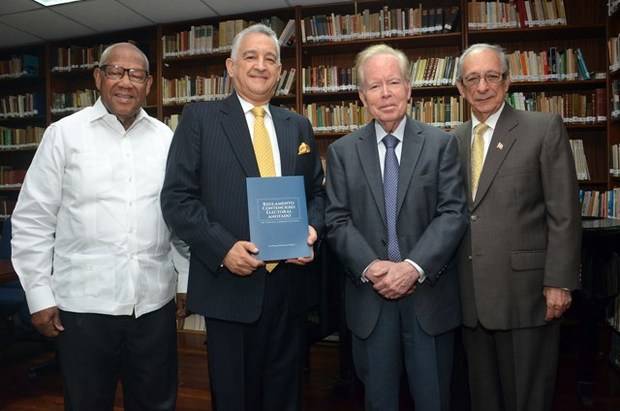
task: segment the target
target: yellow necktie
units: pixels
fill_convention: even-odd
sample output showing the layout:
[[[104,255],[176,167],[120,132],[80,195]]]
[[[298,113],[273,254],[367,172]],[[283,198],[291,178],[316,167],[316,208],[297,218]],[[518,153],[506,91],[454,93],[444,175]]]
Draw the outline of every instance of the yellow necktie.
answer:
[[[471,150],[471,187],[472,199],[475,199],[479,181],[484,161],[484,140],[483,136],[485,132],[489,127],[486,123],[479,123],[474,129],[474,138]]]
[[[272,147],[268,133],[264,123],[265,109],[261,106],[256,106],[251,110],[255,117],[253,141],[253,146],[259,170],[261,177],[271,177],[276,176]],[[266,270],[271,273],[277,265],[277,263],[266,263]]]
[[[276,176],[272,147],[269,136],[264,121],[265,111],[262,106],[252,107],[252,112],[255,117],[253,143],[254,150],[261,177],[271,177]]]

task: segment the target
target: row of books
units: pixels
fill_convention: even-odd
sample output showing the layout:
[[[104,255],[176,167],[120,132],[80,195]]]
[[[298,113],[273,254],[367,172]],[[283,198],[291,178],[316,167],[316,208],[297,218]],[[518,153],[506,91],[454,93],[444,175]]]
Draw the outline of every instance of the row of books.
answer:
[[[193,26],[189,32],[181,32],[169,35],[162,36],[163,52],[164,58],[184,56],[185,55],[211,53],[220,53],[230,51],[234,37],[237,34],[249,25],[248,21],[241,19],[220,21],[217,30],[213,25]],[[192,53],[189,51],[199,50],[201,51]]]
[[[0,150],[13,150],[22,148],[35,147],[39,144],[46,128],[29,126],[26,128],[12,128],[0,127]]]
[[[357,102],[342,102],[338,104],[321,104],[313,103],[304,105],[304,114],[310,121],[316,133],[344,133],[352,131],[368,123],[372,119],[365,108]],[[415,100],[407,105],[407,114],[419,121],[442,128],[454,128],[459,126],[465,119],[464,105],[462,97],[441,96]]]
[[[64,48],[62,47],[57,48],[56,53],[56,59],[54,67],[51,68],[52,72],[61,72],[70,71],[78,69],[90,69],[95,67],[99,64],[100,56],[107,46],[106,44],[99,44],[91,47],[83,46],[72,46]]]
[[[605,94],[605,89],[601,88],[589,93],[567,93],[559,95],[549,95],[544,92],[530,92],[526,93],[520,92],[509,93],[507,97],[508,103],[515,108],[521,110],[545,112],[556,113],[561,115],[565,123],[604,123],[607,118]]]
[[[25,93],[25,94],[5,96],[0,97],[0,119],[30,117],[39,115],[42,111],[42,102],[39,95],[35,93]]]
[[[12,199],[2,198],[0,198],[0,219],[6,219],[12,214],[16,204],[16,200]]]
[[[606,191],[579,190],[579,198],[581,206],[581,215],[589,217],[620,218],[620,188],[616,188]]]
[[[226,71],[222,76],[211,75],[210,77],[197,76],[193,78],[189,76],[173,79],[163,79],[162,84],[162,90],[163,104],[167,105],[182,104],[197,101],[219,100],[224,98],[230,94],[232,90],[232,84]]]
[[[52,106],[51,110],[52,114],[58,114],[76,111],[94,104],[99,96],[99,91],[92,89],[86,89],[82,90],[77,90],[73,92],[65,93],[52,93]]]
[[[580,181],[585,181],[590,180],[590,175],[586,158],[583,144],[583,140],[579,139],[569,139],[570,145],[572,151],[576,169],[577,179]]]
[[[375,13],[366,8],[361,13],[344,15],[332,13],[313,16],[304,18],[301,28],[302,43],[334,42],[363,39],[396,37],[455,31],[458,23],[459,6],[444,8],[423,8],[421,3],[417,8],[400,8],[390,9],[387,5]]]
[[[546,26],[567,25],[566,14],[563,0],[521,0],[497,1],[474,1],[468,2],[468,27],[472,30],[480,30],[510,28],[519,28]]]
[[[608,55],[610,64],[609,69],[611,72],[615,71],[620,70],[620,33],[616,36],[612,37],[608,39]]]
[[[517,50],[507,55],[509,62],[510,75],[512,81],[539,81],[576,80],[574,79],[590,80],[591,76],[580,48],[575,49],[569,48],[565,50],[558,49],[551,46],[548,50],[544,50],[537,53],[533,51],[523,51]]]
[[[164,116],[163,122],[173,131],[175,131],[177,127],[180,120],[181,115],[177,113],[173,114],[169,115],[171,116]]]
[[[620,177],[620,144],[613,144],[610,149],[611,149],[611,162],[610,175],[614,176],[615,177]]]
[[[586,80],[591,78],[580,48],[561,50],[553,47],[540,52],[516,50],[508,55],[511,80],[520,82],[537,81],[574,80],[578,78]],[[352,68],[340,68],[336,66],[321,66],[315,67],[306,67],[302,73],[303,91],[310,93],[349,91],[356,90],[356,74]],[[459,57],[441,57],[419,58],[411,64],[409,73],[412,87],[420,87],[454,85],[456,81],[456,69]]]
[[[416,100],[412,103],[408,104],[407,113],[413,118],[424,123],[441,128],[450,129],[458,127],[465,120],[464,103],[462,97],[458,97],[440,96]]]
[[[198,76],[194,78],[190,76],[186,76],[174,79],[163,79],[162,89],[163,103],[165,105],[183,104],[196,101],[202,101],[221,100],[228,96],[232,91],[232,82],[225,71],[222,76],[212,75],[208,77]],[[289,95],[293,84],[296,70],[295,67],[282,72],[278,83],[276,87],[276,95]]]
[[[24,180],[26,173],[26,169],[16,169],[10,166],[0,166],[0,186],[5,188],[16,187],[20,187]]]
[[[163,53],[164,58],[171,58],[194,55],[218,53],[230,51],[234,37],[238,33],[242,30],[255,22],[251,22],[240,19],[219,22],[218,26],[210,25],[200,25],[196,26],[192,25],[189,30],[165,35],[162,36]],[[271,27],[279,37],[280,45],[286,46],[291,45],[294,39],[295,29],[295,21],[291,19],[286,24],[277,16],[272,16],[262,19],[260,22]]]
[[[302,69],[302,91],[305,93],[323,93],[338,92],[357,91],[357,74],[353,67],[347,67],[327,66],[321,65],[319,66],[310,66]]]
[[[19,56],[14,56],[7,60],[0,60],[0,79],[11,79],[26,76],[37,76],[39,72],[39,59],[37,56],[26,54]]]
[[[313,103],[304,105],[303,110],[303,115],[309,119],[315,133],[344,133],[352,131],[367,123],[371,119],[370,115],[366,109],[356,102],[342,102],[339,104],[319,104]]]
[[[411,64],[410,69],[410,78],[412,87],[456,85],[456,68],[458,64],[459,57],[448,57],[441,58],[436,57],[426,58],[420,58]]]

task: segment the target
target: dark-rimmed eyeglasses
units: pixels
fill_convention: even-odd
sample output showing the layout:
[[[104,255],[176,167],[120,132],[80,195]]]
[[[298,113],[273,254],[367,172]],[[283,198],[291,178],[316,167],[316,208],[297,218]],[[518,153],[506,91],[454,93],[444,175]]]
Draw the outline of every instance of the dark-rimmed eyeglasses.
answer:
[[[462,83],[467,87],[472,87],[477,86],[480,82],[483,77],[487,84],[496,85],[500,83],[505,79],[505,75],[501,73],[495,72],[487,72],[482,75],[478,74],[474,74],[467,76],[462,79]]]
[[[103,73],[107,79],[114,80],[119,80],[123,78],[126,72],[127,73],[129,80],[134,83],[138,83],[142,84],[147,80],[149,76],[149,72],[145,70],[141,69],[131,68],[125,68],[121,66],[115,65],[106,65],[108,64],[99,66],[99,68]]]

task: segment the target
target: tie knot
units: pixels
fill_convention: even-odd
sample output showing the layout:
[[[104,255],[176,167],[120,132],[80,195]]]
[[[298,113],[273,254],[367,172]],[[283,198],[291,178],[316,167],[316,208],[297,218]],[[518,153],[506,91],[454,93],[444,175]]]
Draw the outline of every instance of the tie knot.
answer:
[[[395,148],[398,145],[399,141],[394,135],[388,134],[387,135],[383,137],[382,141],[386,148],[391,149]]]
[[[474,134],[477,135],[482,135],[489,127],[486,123],[482,122],[481,122],[474,127]]]
[[[254,116],[257,117],[264,117],[265,113],[265,111],[264,107],[260,106],[256,106],[251,109],[251,110]]]

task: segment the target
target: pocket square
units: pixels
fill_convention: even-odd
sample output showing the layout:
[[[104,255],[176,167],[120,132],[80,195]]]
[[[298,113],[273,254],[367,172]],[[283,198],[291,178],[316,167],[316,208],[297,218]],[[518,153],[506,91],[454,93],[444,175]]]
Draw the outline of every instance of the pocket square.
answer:
[[[300,155],[307,154],[311,152],[310,146],[304,142],[303,142],[299,145],[298,149],[298,153],[296,154]]]

